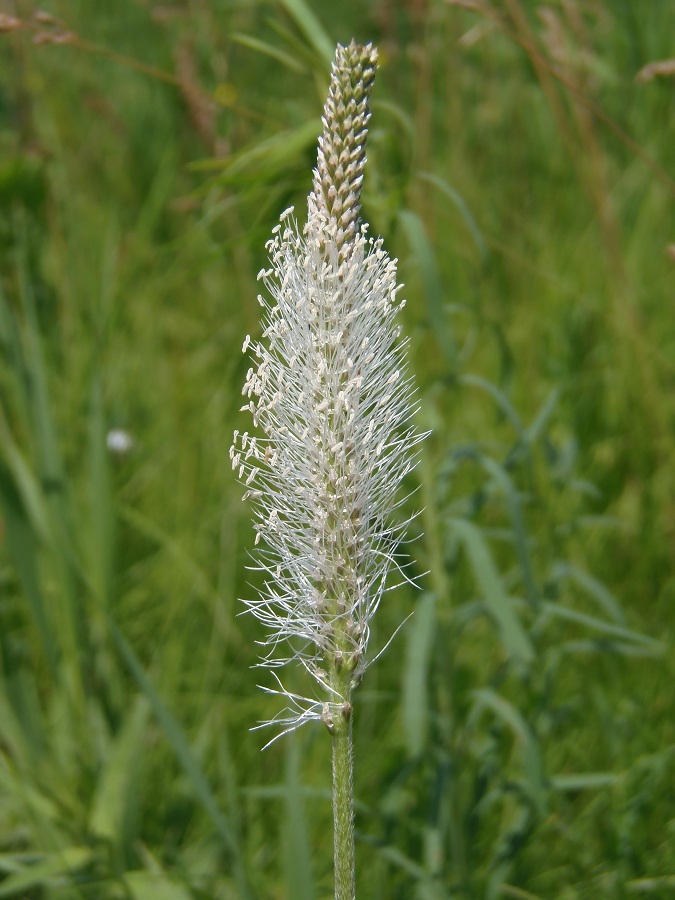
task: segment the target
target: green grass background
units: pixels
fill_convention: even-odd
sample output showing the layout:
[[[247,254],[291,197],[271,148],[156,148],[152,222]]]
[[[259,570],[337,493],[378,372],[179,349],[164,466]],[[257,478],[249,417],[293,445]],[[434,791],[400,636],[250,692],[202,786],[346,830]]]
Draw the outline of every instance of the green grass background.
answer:
[[[260,753],[265,734],[248,730],[280,705],[255,687],[269,679],[256,665],[259,629],[237,600],[254,592],[255,574],[246,571],[254,535],[227,457],[247,364],[239,351],[245,333],[259,333],[256,274],[265,263],[264,244],[284,207],[304,210],[334,43],[373,40],[380,48],[364,193],[364,216],[398,262],[408,301],[404,316],[421,403],[420,427],[433,429],[409,488],[419,488],[408,508],[424,508],[410,531],[420,592],[405,586],[386,595],[371,643],[375,651],[416,610],[355,695],[357,878],[360,899],[675,897],[675,670],[673,662],[675,511],[675,214],[675,81],[666,75],[635,80],[644,65],[673,56],[675,5],[667,0],[478,0],[467,4],[429,0],[230,2],[226,0],[51,0],[52,24],[27,0],[3,5],[23,22],[0,41],[0,898],[180,900],[187,898],[322,898],[332,893],[329,737],[319,726],[308,728]],[[105,436],[118,427],[134,438],[128,453],[110,453]]]

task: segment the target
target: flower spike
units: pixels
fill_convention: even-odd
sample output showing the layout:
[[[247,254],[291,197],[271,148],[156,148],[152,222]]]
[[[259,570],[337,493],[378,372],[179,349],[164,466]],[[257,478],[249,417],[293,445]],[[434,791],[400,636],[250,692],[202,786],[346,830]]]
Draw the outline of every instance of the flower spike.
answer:
[[[243,348],[252,360],[242,392],[258,434],[236,432],[229,456],[254,510],[259,567],[266,575],[261,595],[244,603],[267,629],[261,665],[272,669],[299,662],[314,680],[314,694],[304,698],[278,687],[288,700],[288,708],[269,723],[283,726],[284,733],[314,719],[331,724],[351,714],[350,693],[366,669],[370,625],[385,590],[389,571],[399,566],[396,559],[405,524],[395,521],[402,481],[416,464],[420,435],[413,424],[415,392],[406,362],[407,341],[401,341],[397,315],[403,304],[396,281],[396,265],[384,251],[381,240],[368,238],[359,217],[369,111],[368,103],[377,63],[376,49],[351,43],[348,47],[338,46],[325,110],[306,228],[301,233],[290,209],[283,213],[268,247],[270,266],[258,275],[267,290],[258,298],[263,310],[263,334],[260,342],[247,337]]]

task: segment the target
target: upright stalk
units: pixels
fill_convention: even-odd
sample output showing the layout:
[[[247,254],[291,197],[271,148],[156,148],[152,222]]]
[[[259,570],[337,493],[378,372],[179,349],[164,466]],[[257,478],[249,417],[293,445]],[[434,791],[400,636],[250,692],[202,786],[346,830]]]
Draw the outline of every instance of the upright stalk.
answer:
[[[355,896],[354,806],[353,795],[352,712],[350,702],[346,702],[341,713],[332,720],[332,774],[334,829],[334,856],[335,894],[336,900],[354,900]]]

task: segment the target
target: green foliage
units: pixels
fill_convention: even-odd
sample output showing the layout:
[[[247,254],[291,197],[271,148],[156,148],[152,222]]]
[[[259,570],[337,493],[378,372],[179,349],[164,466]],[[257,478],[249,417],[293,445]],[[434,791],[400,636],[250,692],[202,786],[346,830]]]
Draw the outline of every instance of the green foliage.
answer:
[[[333,44],[353,37],[378,43],[384,63],[375,90],[364,215],[399,261],[424,426],[433,430],[409,487],[417,487],[420,592],[402,584],[382,604],[372,642],[380,646],[415,611],[355,694],[358,885],[362,898],[576,898],[672,895],[675,754],[673,632],[675,510],[672,287],[675,121],[672,76],[634,78],[646,64],[672,55],[675,8],[669,3],[569,2],[394,3],[156,4],[120,0],[113,5],[58,1],[55,25],[24,17],[22,27],[0,38],[0,896],[23,898],[306,898],[330,895],[332,846],[328,737],[318,727],[261,753],[255,722],[270,715],[269,699],[255,688],[258,628],[237,602],[257,576],[244,570],[253,537],[226,459],[243,379],[240,337],[258,327],[255,274],[265,264],[264,245],[281,209],[306,202]]]

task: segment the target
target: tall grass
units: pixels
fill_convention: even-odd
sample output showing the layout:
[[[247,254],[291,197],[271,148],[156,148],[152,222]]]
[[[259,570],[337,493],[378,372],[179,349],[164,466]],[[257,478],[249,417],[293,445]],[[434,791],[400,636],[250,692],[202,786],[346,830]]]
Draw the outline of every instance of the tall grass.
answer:
[[[317,3],[151,5],[126,1],[99,10],[76,0],[52,4],[64,25],[35,24],[0,36],[0,254],[0,896],[38,898],[318,897],[331,892],[330,776],[319,735],[307,732],[262,754],[250,722],[270,717],[270,701],[255,690],[257,624],[238,615],[251,536],[226,459],[244,373],[240,335],[256,330],[255,274],[264,264],[261,249],[281,209],[306,197],[326,79],[326,47],[352,38],[378,41],[384,64],[371,136],[363,213],[400,261],[414,369],[424,397],[423,428],[433,428],[418,479],[425,506],[417,548],[423,592],[402,592],[381,608],[373,642],[381,645],[410,609],[416,614],[369,674],[356,731],[357,847],[364,898],[669,896],[675,879],[672,849],[675,716],[672,695],[673,398],[672,235],[673,79],[634,80],[644,64],[671,56],[675,10],[663,3],[593,2],[394,3],[321,5]],[[77,34],[81,45],[32,44],[32,34],[63,27]],[[97,46],[172,75],[167,82],[96,51]],[[113,427],[129,432],[133,448],[116,455],[105,444]]]

